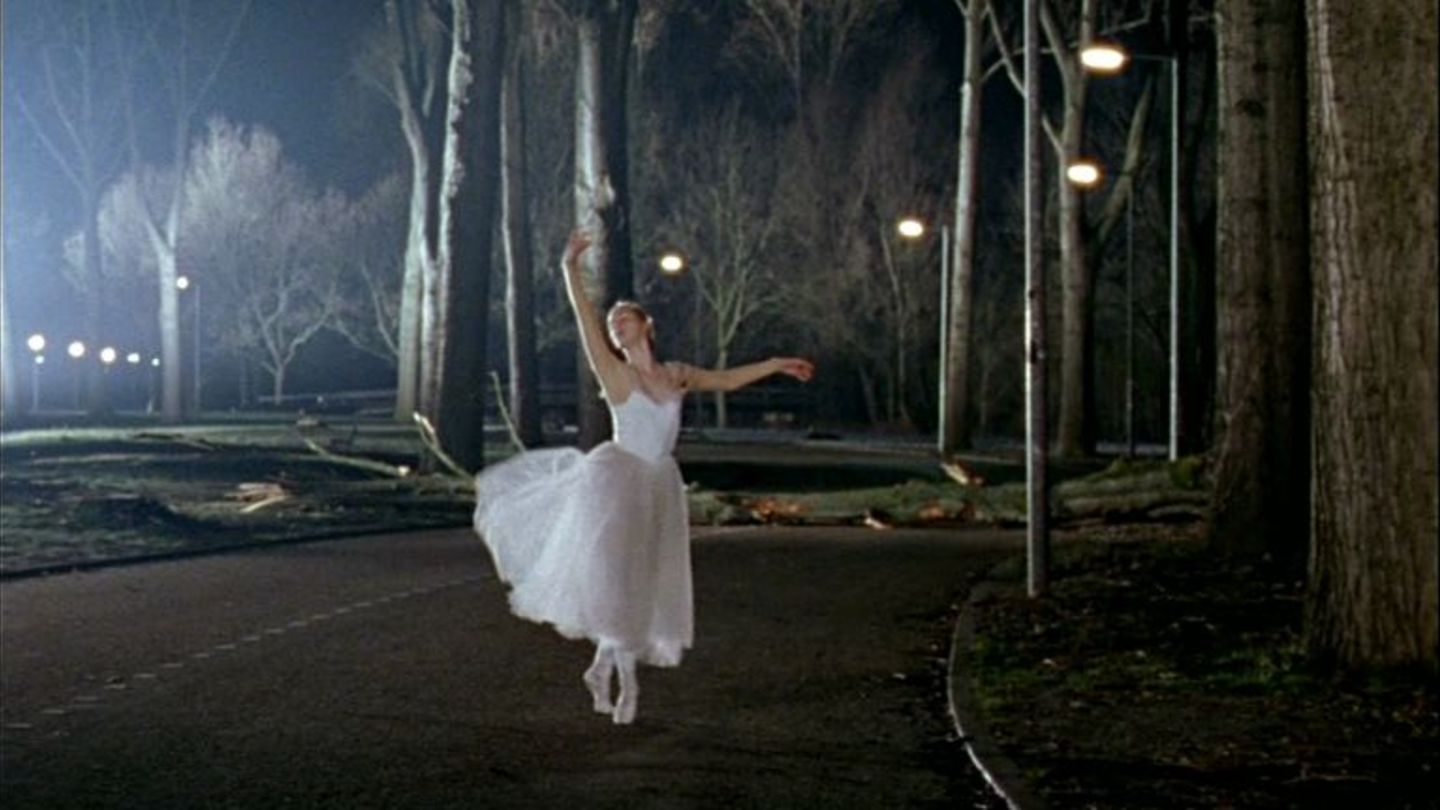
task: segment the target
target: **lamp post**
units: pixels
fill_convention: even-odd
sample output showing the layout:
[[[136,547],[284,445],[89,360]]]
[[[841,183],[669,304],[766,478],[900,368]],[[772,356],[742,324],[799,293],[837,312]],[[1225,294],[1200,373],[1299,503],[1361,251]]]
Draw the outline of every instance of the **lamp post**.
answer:
[[[1040,123],[1042,114],[1038,24],[1040,0],[1025,0],[1022,17],[1025,106],[1023,125],[1024,253],[1026,308],[1025,312],[1027,523],[1027,594],[1032,597],[1043,595],[1048,588],[1050,548],[1048,525],[1048,461],[1046,297],[1042,250],[1043,229],[1042,200],[1039,185],[1042,174]]]
[[[37,333],[28,336],[27,345],[34,355],[32,366],[31,383],[32,400],[31,407],[31,413],[39,412],[40,394],[40,368],[45,362],[43,352],[46,345],[46,340],[43,334]]]
[[[956,426],[949,423],[948,395],[946,382],[949,363],[948,357],[951,273],[950,262],[950,230],[948,224],[942,224],[941,230],[939,346],[939,360],[937,388],[938,417],[937,422],[937,452],[943,455]],[[897,231],[905,239],[918,239],[925,234],[924,222],[912,217],[908,217],[897,222]]]
[[[193,290],[192,316],[193,346],[193,383],[193,408],[197,415],[201,408],[202,383],[201,370],[201,285],[191,280],[188,276],[181,275],[176,278],[176,287],[182,291]]]
[[[1130,54],[1114,44],[1096,43],[1080,50],[1080,62],[1087,70],[1102,74],[1112,74],[1122,70],[1130,60],[1161,62],[1165,65],[1169,86],[1168,123],[1169,145],[1169,323],[1168,438],[1168,458],[1173,461],[1179,457],[1180,413],[1180,327],[1179,207],[1180,97],[1180,80],[1177,60],[1170,56],[1147,54]],[[1127,389],[1127,421],[1131,418],[1129,414],[1132,394]],[[1133,437],[1130,441],[1130,452],[1134,452]],[[1127,257],[1133,252],[1133,247],[1127,247]],[[1131,281],[1127,269],[1127,290]],[[1127,209],[1127,218],[1133,216]]]

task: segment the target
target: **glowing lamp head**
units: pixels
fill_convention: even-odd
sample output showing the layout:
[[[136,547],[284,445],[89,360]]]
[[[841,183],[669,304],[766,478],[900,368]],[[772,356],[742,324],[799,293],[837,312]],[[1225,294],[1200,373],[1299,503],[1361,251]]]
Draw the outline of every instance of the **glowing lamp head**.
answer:
[[[1125,66],[1129,58],[1125,51],[1114,45],[1101,43],[1097,43],[1081,50],[1079,57],[1082,65],[1089,70],[1101,73],[1113,73],[1122,70]]]
[[[187,290],[191,285],[191,281],[187,276],[181,275],[176,278],[176,287],[181,290]]]
[[[154,357],[151,361],[151,366],[158,368],[161,364],[160,358]]]
[[[39,352],[43,351],[46,345],[46,340],[43,334],[36,333],[29,336],[27,343],[28,348],[33,352]]]
[[[1100,181],[1101,175],[1100,169],[1096,164],[1086,161],[1079,161],[1070,165],[1066,171],[1067,179],[1075,185],[1082,187],[1090,187],[1095,185]]]
[[[113,364],[116,360],[118,356],[117,351],[112,347],[107,346],[100,350],[99,357],[102,362],[107,365]]]
[[[137,352],[131,352],[126,355],[126,363],[133,365],[138,365],[141,360],[141,355]]]
[[[925,231],[925,226],[920,220],[913,218],[907,218],[900,221],[897,225],[897,230],[902,237],[909,238],[918,238],[924,235]]]
[[[68,355],[72,358],[78,359],[84,356],[86,351],[86,347],[82,341],[77,340],[71,342],[67,348]]]
[[[677,253],[671,252],[665,254],[660,258],[659,265],[662,272],[668,275],[676,275],[682,272],[685,268],[685,262],[684,257]]]

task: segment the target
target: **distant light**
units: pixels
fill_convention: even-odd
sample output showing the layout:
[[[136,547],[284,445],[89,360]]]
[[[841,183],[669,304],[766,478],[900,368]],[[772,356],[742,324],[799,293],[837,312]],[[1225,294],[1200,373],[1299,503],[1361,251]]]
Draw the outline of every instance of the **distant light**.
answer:
[[[161,364],[160,358],[156,357],[151,359],[151,363],[152,367],[159,367]]]
[[[137,352],[132,352],[126,355],[126,361],[130,364],[139,364],[141,360],[141,355]]]
[[[86,348],[82,341],[77,340],[70,343],[67,348],[67,352],[71,358],[79,359],[85,355]]]
[[[189,277],[181,275],[176,278],[176,287],[181,290],[185,290],[189,288],[191,283]]]
[[[1078,161],[1070,165],[1066,171],[1067,180],[1078,186],[1087,187],[1093,186],[1099,182],[1101,175],[1100,169],[1096,164],[1086,161]]]
[[[1125,51],[1117,46],[1110,44],[1095,44],[1081,50],[1080,55],[1080,60],[1083,66],[1095,72],[1108,73],[1117,72],[1124,68],[1129,58]]]
[[[923,236],[925,232],[925,226],[920,220],[913,218],[905,218],[900,221],[897,226],[897,230],[902,237],[909,238],[917,238]]]
[[[684,257],[679,254],[674,252],[664,254],[660,259],[659,265],[662,272],[671,275],[680,274],[685,268],[685,262]]]
[[[34,358],[34,362],[38,365],[43,365],[45,361],[45,356],[41,354],[37,354]]]
[[[28,348],[32,351],[37,353],[43,351],[46,345],[46,341],[43,334],[35,333],[28,337],[27,344]]]
[[[99,356],[102,362],[107,365],[114,363],[118,356],[117,351],[112,347],[106,346],[100,351]]]

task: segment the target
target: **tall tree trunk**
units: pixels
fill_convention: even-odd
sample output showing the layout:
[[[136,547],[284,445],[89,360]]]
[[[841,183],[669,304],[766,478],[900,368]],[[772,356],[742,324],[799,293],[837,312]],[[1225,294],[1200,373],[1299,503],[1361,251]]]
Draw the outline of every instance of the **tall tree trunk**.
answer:
[[[472,470],[483,466],[489,288],[495,220],[500,196],[500,91],[503,73],[504,0],[452,0],[452,50],[449,75],[449,100],[439,226],[438,347],[436,396],[437,434],[442,448],[458,463]]]
[[[980,134],[984,69],[981,58],[988,0],[971,0],[967,8],[962,8],[965,21],[964,53],[959,108],[959,133],[954,228],[955,240],[949,266],[950,270],[946,340],[946,367],[941,371],[945,395],[940,446],[942,454],[954,454],[969,448],[971,434],[969,422],[970,400],[969,378],[974,286],[974,265],[978,215],[978,163],[981,145]]]
[[[104,302],[107,293],[101,267],[98,202],[95,190],[99,185],[91,179],[81,193],[84,213],[83,259],[87,288],[84,294],[85,322],[82,328],[87,352],[98,353],[104,324]],[[82,369],[85,396],[84,408],[92,416],[99,416],[108,412],[108,378],[100,372],[104,369],[92,354],[83,360]],[[179,418],[178,404],[175,411],[175,420]]]
[[[1058,454],[1070,457],[1084,455],[1093,448],[1093,279],[1086,256],[1083,232],[1083,206],[1080,193],[1066,178],[1066,167],[1081,155],[1088,77],[1062,38],[1051,34],[1049,40],[1064,79],[1062,125],[1055,144],[1062,303],[1061,308],[1060,402],[1055,437]],[[1084,44],[1093,40],[1098,0],[1083,0],[1078,41]],[[1047,32],[1055,29],[1051,20],[1046,25]]]
[[[17,358],[19,354],[12,335],[13,325],[9,312],[9,298],[5,291],[4,274],[0,274],[0,427],[8,427],[20,413],[20,398],[17,386],[18,378]]]
[[[1437,320],[1437,97],[1437,8],[1434,2],[1307,0],[1312,182],[1312,250],[1315,278],[1314,463],[1311,560],[1306,615],[1307,641],[1313,652],[1348,669],[1420,664],[1433,672],[1440,667],[1440,606],[1437,602],[1437,539],[1439,535],[1436,409],[1440,330]]]
[[[596,240],[585,256],[592,271],[590,296],[605,305],[634,293],[629,228],[627,163],[624,158],[627,106],[627,71],[635,12],[635,0],[591,0],[577,20],[577,55],[575,97],[576,156],[575,201],[576,226],[594,232]],[[577,357],[579,446],[589,448],[609,437],[608,415],[599,400],[598,385],[582,355]]]
[[[506,268],[506,316],[511,415],[515,422],[519,440],[529,448],[541,443],[540,386],[534,318],[531,231],[527,210],[524,109],[523,91],[526,54],[523,10],[515,3],[507,9],[509,54],[507,58],[502,95],[503,228],[502,234]]]
[[[400,307],[395,414],[397,420],[408,422],[420,404],[422,353],[421,349],[423,317],[427,279],[433,277],[433,258],[426,223],[430,220],[431,196],[431,159],[419,116],[406,104],[402,109],[402,127],[411,158],[411,190]]]
[[[1226,156],[1218,168],[1219,358],[1221,426],[1216,449],[1209,532],[1212,545],[1224,553],[1270,555],[1282,564],[1303,565],[1309,506],[1310,271],[1308,233],[1303,11],[1287,0],[1228,0],[1217,7],[1220,83],[1218,153]]]

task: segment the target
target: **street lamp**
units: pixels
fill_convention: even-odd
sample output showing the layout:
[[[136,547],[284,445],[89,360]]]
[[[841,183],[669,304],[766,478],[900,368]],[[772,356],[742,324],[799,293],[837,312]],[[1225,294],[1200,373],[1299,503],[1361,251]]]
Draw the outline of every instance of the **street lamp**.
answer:
[[[939,347],[939,367],[937,377],[937,452],[944,456],[948,440],[960,426],[949,424],[947,380],[949,361],[948,357],[951,273],[950,262],[950,230],[947,224],[941,224]],[[917,239],[923,236],[926,230],[924,223],[917,218],[907,217],[897,222],[897,231],[903,238]]]
[[[31,384],[32,397],[31,412],[38,412],[40,397],[40,368],[44,362],[43,351],[46,345],[46,340],[43,334],[36,333],[29,336],[27,340],[27,346],[34,355],[34,361],[32,365]]]
[[[1066,176],[1068,181],[1077,186],[1084,188],[1092,188],[1100,182],[1102,174],[1098,165],[1090,160],[1077,160],[1069,165],[1066,170]]]
[[[183,292],[193,288],[194,292],[192,308],[193,326],[193,409],[198,413],[201,408],[202,381],[201,376],[201,335],[200,331],[201,315],[201,285],[191,280],[188,276],[181,275],[176,278],[176,287]]]
[[[1164,63],[1168,76],[1169,92],[1169,299],[1170,321],[1169,348],[1169,439],[1168,458],[1173,461],[1179,457],[1180,411],[1179,371],[1180,313],[1179,225],[1179,162],[1181,113],[1179,108],[1180,82],[1177,60],[1169,56],[1146,54],[1129,54],[1116,45],[1096,43],[1081,50],[1080,61],[1086,69],[1102,74],[1119,72],[1130,59]]]

